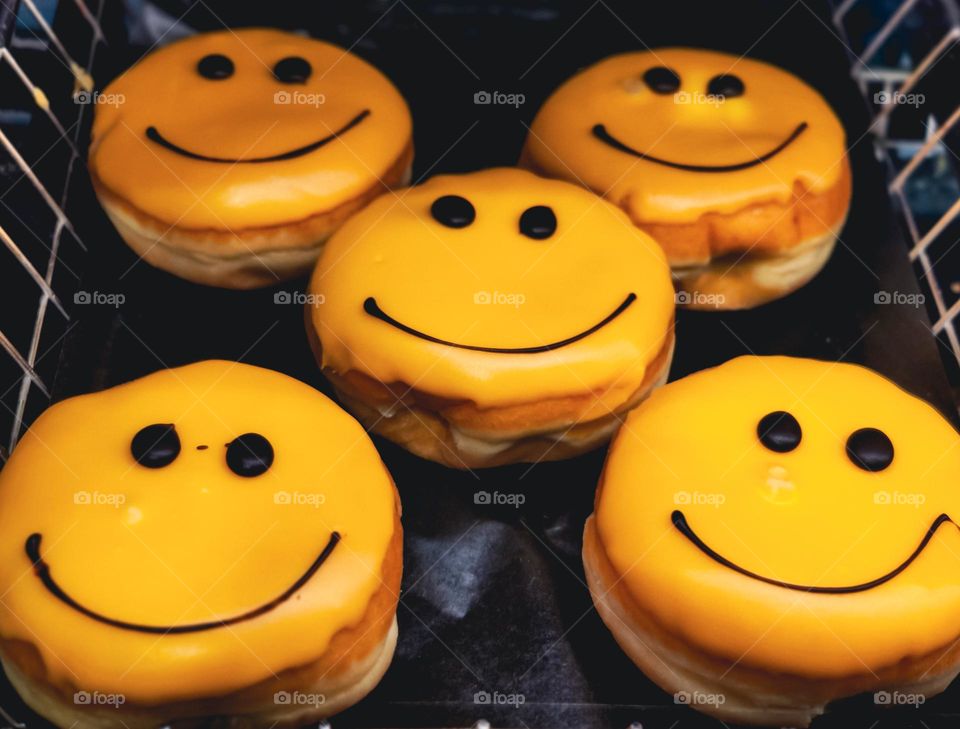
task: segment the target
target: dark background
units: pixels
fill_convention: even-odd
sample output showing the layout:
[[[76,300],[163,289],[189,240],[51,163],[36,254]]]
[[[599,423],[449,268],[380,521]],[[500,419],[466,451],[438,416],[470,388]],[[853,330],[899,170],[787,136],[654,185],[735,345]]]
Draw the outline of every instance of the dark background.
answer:
[[[904,239],[886,194],[886,172],[874,156],[868,106],[850,79],[848,51],[832,26],[826,2],[512,2],[301,2],[239,3],[208,0],[195,4],[167,1],[150,5],[107,3],[103,21],[110,44],[98,49],[97,88],[135,61],[164,28],[163,15],[176,22],[168,40],[188,30],[261,25],[301,30],[352,49],[387,73],[407,99],[413,111],[416,155],[413,177],[515,163],[533,114],[548,94],[577,69],[616,52],[675,44],[712,48],[769,60],[796,73],[824,93],[846,125],[854,174],[854,198],[848,225],[826,270],[801,292],[748,313],[679,313],[673,379],[744,353],[797,355],[867,364],[938,407],[954,421],[954,397],[924,308],[874,304],[877,291],[918,292]],[[468,726],[485,717],[495,726],[528,727],[695,727],[720,725],[674,703],[625,658],[591,607],[580,560],[581,534],[604,455],[601,451],[567,462],[462,473],[422,461],[381,440],[376,443],[397,482],[404,503],[405,573],[399,611],[400,643],[391,669],[370,698],[331,721],[334,727]],[[195,286],[138,262],[105,221],[80,164],[69,181],[69,211],[89,254],[69,234],[61,247],[67,271],[53,278],[59,294],[72,304],[74,290],[124,295],[120,307],[70,305],[67,319],[47,336],[39,368],[50,375],[55,399],[110,386],[159,369],[213,357],[240,360],[291,374],[330,394],[305,341],[300,307],[273,303],[276,291],[303,290],[304,280],[254,292],[232,292]],[[955,688],[918,709],[877,709],[869,696],[840,702],[817,727],[956,726],[960,689]],[[0,222],[46,231],[50,222],[20,184],[0,208]],[[47,181],[64,174],[63,148],[41,144],[35,116],[21,139]],[[527,502],[519,509],[474,504],[476,492],[524,493]],[[472,101],[477,91],[525,94],[523,106],[478,106]],[[0,689],[0,705],[32,727],[42,725],[5,686]],[[481,691],[524,695],[522,707],[478,705],[474,695]],[[55,25],[82,52],[81,23],[65,9]],[[12,293],[0,294],[0,307],[25,307]],[[75,133],[85,146],[87,117]],[[41,410],[44,400],[32,399],[28,414]]]

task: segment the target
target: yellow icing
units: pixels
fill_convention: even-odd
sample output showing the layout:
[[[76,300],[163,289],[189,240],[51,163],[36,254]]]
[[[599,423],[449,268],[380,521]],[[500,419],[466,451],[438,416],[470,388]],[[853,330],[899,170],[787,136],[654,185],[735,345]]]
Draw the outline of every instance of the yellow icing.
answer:
[[[532,125],[526,149],[535,164],[549,175],[581,183],[628,209],[635,220],[651,223],[691,223],[707,212],[733,213],[753,203],[789,200],[796,180],[817,193],[832,187],[841,177],[846,139],[840,122],[820,94],[791,73],[759,61],[716,52],[684,48],[665,48],[612,56],[571,77],[543,104]],[[675,163],[708,166],[739,164],[763,155],[785,141],[802,121],[809,127],[786,148],[768,161],[748,169],[722,173],[681,170],[646,161],[606,145],[590,133],[595,124],[604,124],[608,132],[631,148]],[[667,66],[679,74],[682,83],[677,93],[656,94],[641,79],[648,68]],[[707,96],[708,81],[720,74],[735,74],[744,82],[745,94],[720,102]]]
[[[32,93],[34,100],[38,107],[45,111],[49,111],[50,107],[49,100],[45,93],[38,87],[32,87]]]
[[[379,179],[397,161],[411,138],[411,117],[402,96],[380,72],[348,51],[330,44],[275,30],[247,29],[202,34],[182,40],[150,54],[111,83],[103,93],[119,103],[97,105],[90,155],[90,168],[107,188],[154,218],[186,228],[223,229],[277,225],[326,212],[379,184]],[[366,108],[370,115],[338,139],[296,159],[252,164],[215,163],[183,157],[146,138],[144,130],[153,125],[168,141],[203,156],[231,159],[269,157],[308,145],[340,129]],[[275,62],[294,55],[309,61],[313,71],[306,83],[282,83],[272,76]],[[210,80],[197,74],[197,61],[209,54],[223,54],[232,60],[235,70],[228,79]]]
[[[103,392],[72,398],[51,407],[27,432],[0,475],[0,637],[25,641],[38,650],[51,682],[67,691],[82,690],[124,694],[128,702],[154,703],[224,694],[318,659],[337,630],[357,623],[381,584],[380,569],[394,530],[394,491],[390,478],[362,427],[322,394],[285,375],[238,363],[209,361],[157,373]],[[316,559],[335,529],[343,536],[333,553],[298,593],[263,616],[203,632],[161,635],[135,632],[97,622],[52,597],[33,572],[24,545],[30,533],[42,533],[41,552],[58,584],[83,606],[114,619],[144,624],[173,626],[229,618],[264,605],[288,589]],[[177,460],[162,469],[139,466],[130,453],[131,439],[140,428],[153,423],[174,423],[183,447]],[[225,464],[225,444],[247,431],[265,435],[274,447],[275,461],[267,472],[252,478],[237,477]]]
[[[939,514],[960,515],[960,452],[957,433],[933,408],[874,373],[858,366],[779,357],[743,357],[660,388],[630,416],[612,445],[597,508],[598,533],[612,564],[639,607],[665,629],[692,647],[738,665],[815,677],[837,677],[876,672],[901,660],[941,649],[960,635],[960,534],[955,524],[943,524],[917,559],[893,579],[866,591],[843,594],[808,593],[763,583],[711,560],[672,526],[671,511],[680,508],[699,537],[719,554],[753,573],[789,583],[823,587],[858,585],[883,576],[909,558]],[[884,470],[870,473],[853,465],[844,452],[848,435],[863,427],[880,428],[894,444],[894,462]],[[759,419],[776,409],[791,412],[802,426],[802,439],[796,450],[780,454],[766,449],[755,435]]]
[[[385,383],[401,382],[432,394],[473,401],[484,407],[593,392],[598,398],[598,415],[623,402],[642,382],[647,364],[660,352],[672,322],[674,298],[668,267],[658,245],[631,224],[622,211],[585,190],[565,182],[543,179],[523,170],[503,168],[462,175],[438,176],[423,185],[383,196],[349,221],[330,239],[308,289],[324,302],[311,309],[312,323],[322,343],[324,365],[341,372],[355,369]],[[531,354],[479,352],[429,342],[397,329],[363,311],[364,299],[373,296],[384,311],[404,324],[443,340],[482,347],[515,348],[558,342],[590,328],[612,313],[630,292],[639,297],[621,315],[587,337],[562,348]],[[431,204],[444,194],[466,197],[476,209],[476,220],[468,227],[456,229],[443,226],[431,217]],[[543,241],[519,234],[521,213],[535,205],[550,206],[558,219],[556,233]]]
[[[69,66],[75,80],[75,91],[81,91],[92,92],[94,85],[94,81],[91,75],[81,66],[72,60]]]

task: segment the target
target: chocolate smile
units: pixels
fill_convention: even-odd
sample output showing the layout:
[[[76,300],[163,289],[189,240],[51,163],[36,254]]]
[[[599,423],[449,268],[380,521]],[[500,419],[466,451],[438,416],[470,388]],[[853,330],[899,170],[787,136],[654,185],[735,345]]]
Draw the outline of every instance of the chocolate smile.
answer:
[[[636,294],[630,293],[618,307],[600,322],[574,336],[548,344],[536,346],[515,348],[501,348],[462,344],[438,338],[421,332],[398,321],[387,314],[381,309],[373,297],[369,297],[364,301],[363,308],[366,313],[404,332],[424,340],[443,345],[467,350],[506,354],[519,354],[538,353],[557,349],[578,341],[594,333],[612,321],[630,306],[637,299]]]
[[[889,572],[871,581],[851,586],[829,586],[825,587],[800,585],[777,580],[757,574],[737,565],[710,548],[693,530],[688,524],[684,515],[679,509],[671,513],[671,520],[676,529],[701,551],[716,562],[748,577],[783,588],[805,592],[834,594],[851,593],[869,590],[891,580],[907,568],[921,553],[930,541],[939,527],[945,523],[953,523],[949,516],[945,513],[938,516],[927,530],[916,549],[899,565]]]
[[[308,154],[322,147],[358,125],[371,113],[369,109],[365,109],[358,114],[345,125],[328,136],[306,145],[292,150],[271,156],[237,159],[213,157],[190,151],[171,142],[162,136],[155,126],[149,126],[145,133],[147,138],[157,144],[181,156],[196,160],[215,163],[239,164],[244,163],[252,164],[265,163],[289,160]]]
[[[799,137],[808,127],[807,122],[801,122],[787,138],[774,148],[766,153],[751,160],[735,164],[710,166],[681,163],[662,159],[641,151],[635,150],[614,137],[608,132],[603,124],[596,124],[592,129],[592,134],[604,143],[613,148],[641,159],[668,167],[687,171],[716,173],[731,172],[747,169],[766,162],[781,152]]]
[[[55,581],[50,573],[49,565],[45,562],[40,553],[41,533],[32,533],[25,542],[26,554],[33,565],[35,573],[49,592],[62,602],[84,615],[99,622],[121,629],[156,634],[178,634],[199,632],[228,626],[258,617],[274,609],[286,601],[307,583],[331,554],[341,538],[339,532],[332,532],[327,544],[307,570],[284,592],[272,600],[247,612],[225,619],[193,624],[170,626],[157,626],[132,623],[104,616],[82,605],[64,591]]]

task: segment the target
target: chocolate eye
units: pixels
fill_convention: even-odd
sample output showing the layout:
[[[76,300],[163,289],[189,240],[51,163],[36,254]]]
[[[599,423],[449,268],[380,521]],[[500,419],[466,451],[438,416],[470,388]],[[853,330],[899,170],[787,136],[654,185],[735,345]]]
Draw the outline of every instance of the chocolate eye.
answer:
[[[739,96],[743,94],[745,90],[744,84],[740,78],[734,75],[728,74],[722,74],[714,77],[709,81],[707,88],[707,94],[714,96],[720,96],[726,98],[731,98]]]
[[[522,234],[533,239],[540,240],[548,238],[556,231],[557,223],[556,217],[552,209],[548,206],[538,205],[529,208],[522,213],[519,223],[519,229]]]
[[[439,223],[452,228],[463,228],[469,225],[475,220],[476,214],[474,206],[465,198],[455,195],[447,195],[436,199],[431,206],[431,214]]]
[[[180,441],[173,424],[153,424],[144,427],[136,433],[131,442],[130,449],[134,459],[141,465],[148,468],[159,468],[167,466],[175,460],[179,454],[181,449]]]
[[[234,64],[228,57],[220,54],[210,54],[202,58],[197,65],[197,72],[203,77],[212,80],[221,80],[226,79],[233,75],[234,71]]]
[[[274,77],[279,81],[283,83],[293,83],[302,84],[306,82],[312,73],[312,68],[308,61],[299,56],[290,56],[282,59],[275,64],[273,71]]]
[[[269,441],[262,435],[255,433],[247,433],[237,437],[227,445],[226,461],[228,466],[236,475],[244,477],[253,477],[261,475],[271,467],[274,459],[274,451]]]
[[[645,72],[643,76],[644,81],[653,92],[660,94],[668,94],[676,92],[680,86],[680,78],[675,71],[666,67],[659,66],[650,69]]]
[[[850,460],[860,468],[872,472],[880,471],[886,468],[892,463],[894,456],[894,447],[888,436],[880,430],[873,428],[862,428],[857,430],[848,437],[846,445],[846,452]]]
[[[762,444],[770,450],[780,453],[784,453],[794,450],[802,440],[802,433],[800,425],[794,416],[784,411],[774,411],[764,416],[759,422],[757,428],[757,434]]]

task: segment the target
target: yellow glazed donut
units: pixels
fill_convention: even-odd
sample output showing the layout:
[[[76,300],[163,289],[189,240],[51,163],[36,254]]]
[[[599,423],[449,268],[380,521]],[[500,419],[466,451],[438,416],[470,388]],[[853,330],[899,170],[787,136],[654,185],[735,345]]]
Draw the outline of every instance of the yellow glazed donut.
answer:
[[[659,246],[631,224],[620,210],[580,187],[535,176],[524,170],[504,168],[463,175],[438,176],[421,186],[381,197],[342,227],[330,240],[309,285],[314,304],[307,307],[307,328],[322,368],[348,406],[366,426],[422,456],[461,468],[570,457],[605,442],[626,412],[666,378],[672,353],[674,298],[668,267]]]
[[[521,163],[543,174],[584,184],[623,208],[637,225],[653,236],[664,248],[683,293],[680,301],[693,308],[748,308],[784,295],[807,283],[826,263],[846,216],[852,189],[843,127],[823,98],[813,89],[788,72],[759,61],[716,52],[684,48],[667,48],[612,56],[571,77],[545,103],[533,122]]]
[[[310,271],[327,236],[354,212],[389,187],[407,182],[412,156],[411,118],[406,103],[389,81],[372,66],[338,46],[275,30],[243,29],[197,35],[152,52],[108,86],[97,105],[88,165],[99,199],[125,241],[146,261],[193,282],[232,288],[266,286]]]
[[[862,692],[876,692],[877,703],[916,704],[945,689],[960,668],[960,533],[953,520],[960,511],[958,434],[938,412],[874,372],[858,366],[783,357],[742,357],[663,387],[630,415],[611,447],[584,540],[585,571],[596,608],[622,648],[643,671],[680,701],[727,721],[776,726],[806,726],[830,701]]]
[[[391,661],[397,636],[395,616],[402,565],[399,501],[391,479],[362,427],[321,393],[283,374],[238,363],[209,361],[160,372],[108,390],[65,400],[47,410],[26,433],[0,475],[0,652],[5,672],[28,705],[59,727],[141,729],[220,716],[249,728],[305,723],[354,704],[375,686]]]

